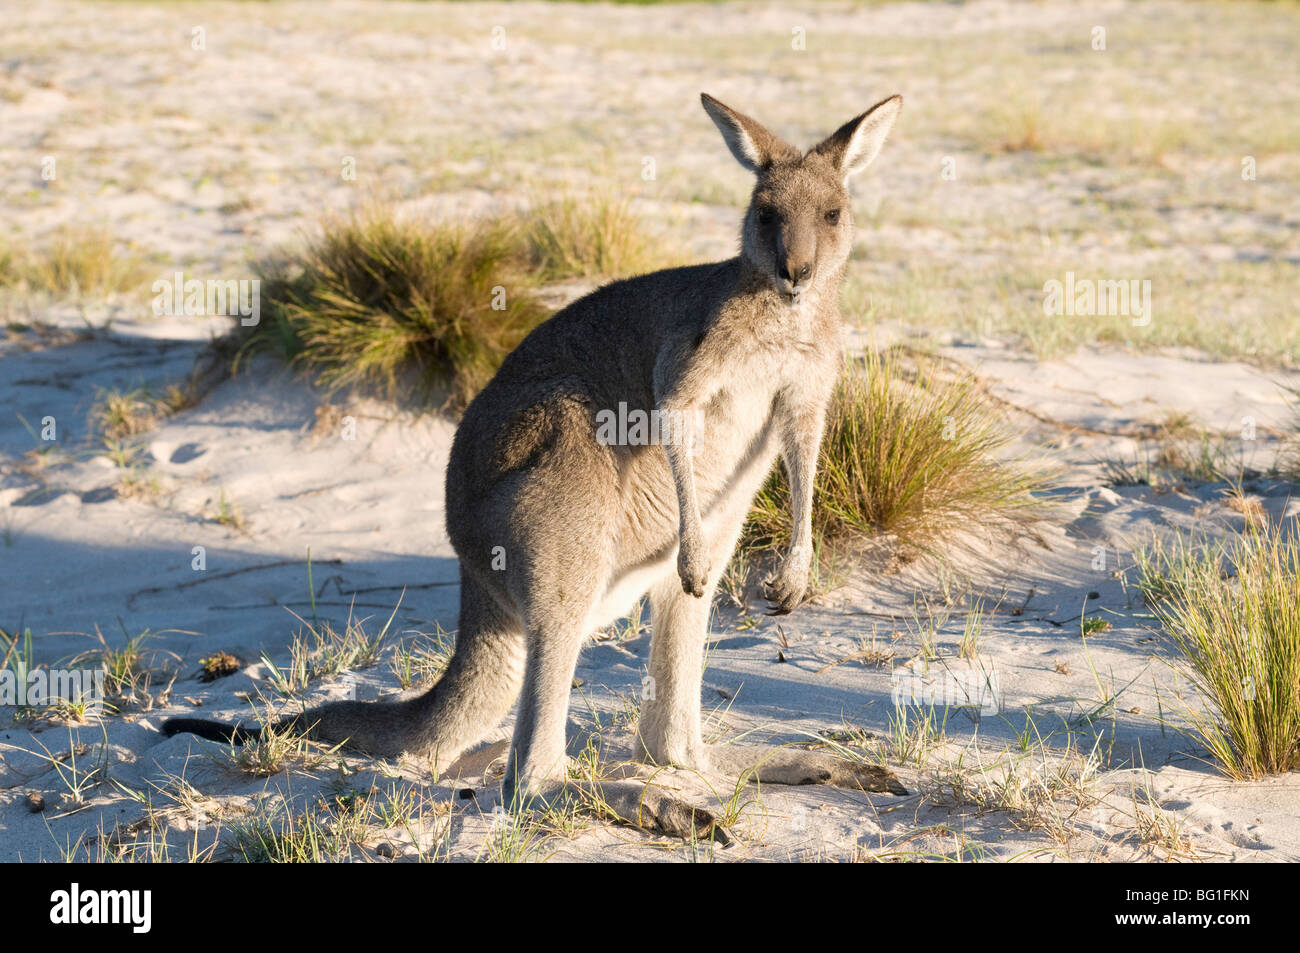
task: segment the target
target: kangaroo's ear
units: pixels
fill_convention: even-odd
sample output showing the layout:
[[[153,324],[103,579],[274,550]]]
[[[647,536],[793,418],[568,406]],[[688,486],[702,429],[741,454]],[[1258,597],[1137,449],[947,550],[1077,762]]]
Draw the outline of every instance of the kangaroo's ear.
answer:
[[[798,151],[771,133],[758,122],[733,110],[706,93],[701,93],[701,101],[705,110],[718,128],[733,155],[742,166],[756,173],[769,166],[774,160],[782,158],[799,158]]]
[[[812,150],[827,157],[845,179],[865,169],[877,156],[901,109],[903,98],[899,95],[895,95],[880,102],[864,113],[844,125]]]

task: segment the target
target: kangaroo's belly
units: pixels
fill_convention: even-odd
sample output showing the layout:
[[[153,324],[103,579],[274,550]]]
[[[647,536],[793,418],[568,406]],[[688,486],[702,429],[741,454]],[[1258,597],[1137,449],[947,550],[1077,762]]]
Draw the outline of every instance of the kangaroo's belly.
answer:
[[[691,460],[704,538],[710,547],[719,539],[731,539],[740,528],[751,504],[772,466],[779,448],[770,395],[726,393],[704,409],[698,422]],[[620,512],[615,543],[615,565],[605,594],[590,620],[593,628],[605,625],[624,615],[650,586],[676,569],[679,524],[676,488],[663,446],[620,447]]]

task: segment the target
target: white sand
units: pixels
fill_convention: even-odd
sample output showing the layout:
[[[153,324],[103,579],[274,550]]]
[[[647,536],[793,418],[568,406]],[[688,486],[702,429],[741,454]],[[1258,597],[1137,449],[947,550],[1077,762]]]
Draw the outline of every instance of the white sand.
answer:
[[[5,556],[5,618],[33,629],[38,661],[58,660],[89,648],[94,626],[120,645],[119,617],[129,633],[156,631],[150,647],[177,653],[179,676],[165,705],[84,725],[36,723],[1,731],[3,858],[50,859],[79,838],[141,818],[144,809],[123,790],[151,792],[159,808],[170,776],[185,776],[229,825],[265,797],[291,797],[299,809],[339,784],[335,760],[258,780],[230,767],[222,746],[185,736],[166,739],[155,730],[164,716],[197,709],[209,717],[243,719],[251,713],[242,693],[272,695],[261,653],[285,665],[288,641],[310,610],[304,559],[311,547],[318,613],[342,621],[352,600],[376,632],[406,588],[393,629],[400,635],[455,627],[455,562],[443,530],[441,482],[453,425],[437,417],[403,418],[390,407],[360,402],[342,408],[358,420],[355,441],[312,429],[319,396],[275,365],[262,364],[161,425],[147,440],[165,495],[152,503],[111,497],[117,475],[102,457],[89,456],[29,476],[17,470],[24,438],[9,434],[2,501],[14,532]],[[1044,528],[1042,545],[998,546],[963,568],[985,598],[1003,607],[990,615],[980,664],[997,672],[1003,697],[1001,714],[973,722],[963,710],[949,712],[945,745],[897,771],[910,787],[935,785],[958,756],[990,767],[1013,759],[1028,714],[1056,750],[1068,743],[1105,753],[1090,790],[1098,802],[1056,804],[1069,838],[1025,826],[1014,813],[825,789],[764,787],[736,827],[742,841],[718,857],[851,856],[855,849],[953,853],[960,830],[967,854],[1066,858],[1160,856],[1136,843],[1132,787],[1146,788],[1184,823],[1200,855],[1236,859],[1295,859],[1300,839],[1292,810],[1296,779],[1232,785],[1196,759],[1205,754],[1176,730],[1178,681],[1137,595],[1113,576],[1134,542],[1172,528],[1231,532],[1243,519],[1220,501],[1222,486],[1158,493],[1144,487],[1109,489],[1098,484],[1088,459],[1119,453],[1126,438],[1073,434],[1027,418],[1026,443],[1065,439],[1064,525]],[[890,669],[918,653],[919,633],[909,614],[919,592],[938,602],[941,578],[913,569],[886,577],[863,570],[823,602],[778,622],[787,644],[779,663],[778,623],[722,607],[703,692],[716,724],[793,740],[853,724],[881,736],[890,730]],[[1196,414],[1253,414],[1261,423],[1261,455],[1269,453],[1264,423],[1284,419],[1275,381],[1297,381],[1244,366],[1085,351],[1054,365],[978,353],[1001,396],[1068,425],[1121,433],[1150,401]],[[8,347],[0,360],[24,371],[6,375],[0,398],[31,421],[49,413],[69,422],[63,440],[75,446],[79,420],[92,393],[155,360],[145,379],[173,378],[195,346],[178,342],[160,356],[150,342],[118,333],[23,355]],[[449,855],[475,857],[487,838],[496,788],[479,774],[433,786],[421,765],[389,766],[350,756],[347,789],[412,785],[453,805]],[[650,641],[646,633],[593,645],[582,656],[570,715],[576,753],[599,711],[607,723],[639,689]],[[646,834],[592,823],[591,828],[544,848],[562,858],[667,856]],[[86,772],[107,743],[107,773],[75,813],[59,806],[69,784],[42,754],[67,752],[70,737],[90,747],[77,763]],[[1124,691],[1092,729],[1070,722],[1102,702],[1079,635],[1079,615],[1090,590],[1089,614],[1104,613],[1115,627],[1088,640],[1091,662],[1106,689]],[[220,648],[255,663],[209,686],[194,680],[197,658]],[[873,635],[899,655],[889,666],[825,665],[852,655]],[[206,520],[223,489],[245,514],[243,533]],[[384,664],[360,673],[360,698],[398,690],[394,674]],[[967,666],[955,657],[962,624],[960,607],[937,639],[945,668]],[[1293,512],[1289,486],[1260,483],[1257,495],[1274,518]],[[183,843],[195,818],[179,808],[168,814],[172,841]],[[603,732],[610,757],[629,744],[629,727],[618,723]],[[342,697],[349,684],[337,677],[318,686],[311,698]],[[717,803],[704,781],[687,777],[684,788]],[[207,572],[191,570],[193,546],[206,546]],[[1107,572],[1091,569],[1096,545],[1107,547]],[[45,796],[45,814],[27,812],[31,792]],[[452,799],[453,788],[477,789],[478,800]],[[223,574],[287,560],[293,565]],[[1158,711],[1175,726],[1161,731]]]

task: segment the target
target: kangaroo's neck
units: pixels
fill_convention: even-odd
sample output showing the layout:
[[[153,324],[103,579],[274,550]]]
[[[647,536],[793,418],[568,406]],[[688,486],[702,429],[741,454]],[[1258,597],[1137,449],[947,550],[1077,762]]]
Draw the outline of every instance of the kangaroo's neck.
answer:
[[[737,280],[725,311],[744,316],[761,337],[788,336],[803,337],[837,331],[840,325],[839,296],[844,274],[843,266],[823,276],[813,287],[792,299],[777,290],[768,276],[742,256],[734,260],[737,271]]]

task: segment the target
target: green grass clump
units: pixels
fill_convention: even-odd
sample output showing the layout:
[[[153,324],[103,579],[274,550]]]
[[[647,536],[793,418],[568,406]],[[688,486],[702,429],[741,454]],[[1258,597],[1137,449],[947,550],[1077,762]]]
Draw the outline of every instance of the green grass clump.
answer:
[[[355,822],[327,814],[320,816],[309,812],[297,815],[286,809],[282,818],[274,816],[259,816],[232,828],[232,843],[233,861],[248,863],[334,863],[348,860],[354,844],[360,839],[361,833]]]
[[[352,218],[327,220],[319,236],[296,255],[262,268],[263,321],[251,331],[239,351],[268,350],[314,372],[326,387],[369,386],[392,398],[406,395],[407,371],[414,372],[416,386],[426,398],[439,386],[449,389],[452,403],[463,404],[487,382],[503,357],[547,314],[536,295],[536,279],[527,272],[516,225],[499,219],[472,225],[454,223],[433,225],[401,219],[387,211],[375,210]]]
[[[828,416],[814,492],[813,520],[818,549],[866,540],[884,533],[923,551],[937,549],[937,541],[963,530],[1029,522],[1043,516],[1043,504],[1031,494],[1047,485],[1043,474],[1022,464],[998,461],[1011,439],[976,379],[968,374],[945,376],[935,360],[921,357],[909,366],[898,352],[871,353],[849,358],[838,382]],[[745,545],[759,549],[785,547],[790,529],[789,493],[783,468],[774,472],[756,500],[745,531]]]
[[[17,257],[11,244],[6,239],[0,239],[0,287],[7,287],[13,284],[18,280]]]
[[[1137,554],[1140,590],[1173,641],[1194,686],[1210,705],[1209,715],[1188,710],[1191,731],[1210,751],[1226,775],[1236,780],[1253,779],[1300,769],[1300,547],[1279,528],[1249,524],[1245,535],[1224,543],[1198,545],[1185,538],[1156,543]]]
[[[503,358],[550,312],[538,296],[543,283],[576,277],[617,276],[653,267],[661,256],[625,200],[597,197],[555,200],[529,210],[471,222],[426,222],[402,217],[383,205],[352,216],[327,218],[318,235],[300,250],[261,265],[263,320],[256,328],[241,330],[234,364],[251,351],[268,350],[314,373],[326,388],[363,386],[391,399],[411,395],[427,400],[438,388],[448,390],[447,405],[462,408],[493,375]]]

